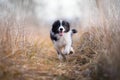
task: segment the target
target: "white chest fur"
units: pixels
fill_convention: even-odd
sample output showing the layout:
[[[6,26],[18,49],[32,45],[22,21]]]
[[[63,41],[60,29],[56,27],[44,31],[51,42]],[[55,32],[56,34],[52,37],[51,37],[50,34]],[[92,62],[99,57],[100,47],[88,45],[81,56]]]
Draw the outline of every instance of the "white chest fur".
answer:
[[[66,46],[67,45],[71,45],[72,44],[71,33],[70,31],[66,33],[65,32],[63,36],[59,36],[58,33],[56,36],[58,37],[58,41],[54,41],[54,45],[58,48],[62,48]]]

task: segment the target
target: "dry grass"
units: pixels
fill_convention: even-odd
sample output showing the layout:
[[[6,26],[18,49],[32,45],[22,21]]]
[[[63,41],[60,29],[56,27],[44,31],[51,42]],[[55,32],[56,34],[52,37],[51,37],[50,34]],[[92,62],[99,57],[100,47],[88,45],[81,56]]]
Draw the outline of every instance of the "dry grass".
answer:
[[[50,40],[48,35],[44,36],[40,34],[35,34],[27,35],[19,33],[15,37],[15,33],[10,33],[14,30],[13,28],[11,29],[7,27],[5,28],[4,26],[4,31],[1,31],[1,48],[0,52],[1,50],[0,58],[1,56],[0,63],[0,78],[3,80],[22,80],[29,80],[33,79],[38,80],[54,80],[52,79],[59,80],[81,80],[79,79],[85,80],[89,80],[93,78],[94,80],[98,80],[100,75],[101,78],[102,71],[101,73],[102,70],[99,71],[101,68],[98,68],[98,61],[107,61],[102,59],[105,59],[104,58],[105,48],[104,39],[105,35],[101,34],[101,30],[102,32],[103,30],[93,27],[87,31],[81,33],[81,31],[76,35],[74,37],[74,46],[76,53],[76,54],[71,55],[67,56],[67,62],[61,63],[58,59],[55,51],[51,41]],[[100,59],[98,58],[99,54],[103,54],[102,57],[100,55]],[[16,30],[14,31],[18,31],[20,30]],[[111,39],[110,37],[109,41]],[[97,70],[96,68],[97,66]]]

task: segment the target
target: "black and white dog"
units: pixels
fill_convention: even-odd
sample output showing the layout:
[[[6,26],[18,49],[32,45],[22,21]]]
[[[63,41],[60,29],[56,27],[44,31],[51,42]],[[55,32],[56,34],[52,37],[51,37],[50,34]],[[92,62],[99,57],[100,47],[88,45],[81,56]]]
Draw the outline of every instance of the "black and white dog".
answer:
[[[65,55],[69,54],[74,53],[74,51],[72,47],[72,35],[75,33],[77,33],[77,30],[73,29],[70,29],[70,25],[67,21],[61,20],[57,20],[53,23],[52,28],[50,32],[50,36],[53,43],[58,54],[59,59],[63,61],[64,60],[65,62],[66,58]]]

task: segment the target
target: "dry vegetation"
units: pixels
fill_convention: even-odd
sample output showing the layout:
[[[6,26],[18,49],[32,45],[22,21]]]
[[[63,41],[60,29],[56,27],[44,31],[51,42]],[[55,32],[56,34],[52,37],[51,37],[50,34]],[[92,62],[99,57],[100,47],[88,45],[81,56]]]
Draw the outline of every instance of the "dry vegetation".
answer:
[[[98,0],[97,1],[98,8],[100,12],[100,24],[95,25],[91,24],[88,29],[84,29],[80,28],[78,29],[79,33],[74,36],[74,46],[76,53],[68,56],[67,57],[67,62],[60,62],[57,57],[56,52],[53,47],[52,43],[49,38],[49,34],[48,31],[42,29],[43,32],[47,31],[46,32],[46,34],[39,33],[37,30],[30,31],[32,30],[25,27],[26,26],[16,24],[16,25],[8,20],[9,24],[5,22],[1,22],[0,27],[0,80],[114,80],[119,80],[120,78],[120,48],[120,36],[119,38],[120,30],[120,25],[119,21],[120,13],[118,9],[115,4],[110,4],[110,7],[105,7],[105,5],[101,3],[103,2]],[[112,14],[108,14],[107,10],[111,8],[112,6],[111,13]]]

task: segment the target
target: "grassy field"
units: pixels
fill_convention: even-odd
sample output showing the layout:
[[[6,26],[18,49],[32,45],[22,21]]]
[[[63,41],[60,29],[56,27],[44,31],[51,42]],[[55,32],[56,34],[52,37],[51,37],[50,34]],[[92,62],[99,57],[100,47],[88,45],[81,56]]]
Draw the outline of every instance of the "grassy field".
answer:
[[[0,78],[3,80],[44,80],[63,80],[76,79],[76,75],[78,78],[79,79],[85,77],[82,75],[84,70],[86,70],[89,65],[91,58],[93,58],[93,54],[97,54],[88,47],[82,47],[85,48],[85,49],[79,48],[82,46],[79,46],[80,42],[83,43],[84,39],[89,38],[89,33],[87,32],[85,33],[79,33],[74,36],[74,49],[75,47],[76,54],[70,55],[67,56],[67,62],[61,62],[59,61],[55,50],[54,49],[53,45],[49,37],[49,34],[42,36],[41,34],[37,34],[33,35],[34,34],[29,35],[25,34],[21,34],[19,30],[15,30],[19,32],[14,32],[13,33],[14,29],[12,28],[6,27],[8,28],[1,28],[1,46],[0,52],[1,50],[0,59]],[[81,34],[83,34],[83,39],[81,38],[80,37]],[[88,53],[84,54],[85,53],[84,50],[86,51],[87,50]],[[78,37],[80,39],[75,39]],[[89,55],[89,51],[91,52]],[[79,73],[80,75],[80,76],[78,75]],[[81,50],[79,49],[83,49]],[[82,51],[82,53],[80,52]],[[77,69],[78,67],[78,71]]]
[[[1,32],[0,53],[0,76],[1,80],[112,80],[112,76],[113,77],[117,76],[115,71],[113,74],[112,68],[114,70],[119,70],[119,65],[117,61],[119,61],[119,50],[119,45],[116,38],[112,38],[117,36],[119,35],[115,33],[113,37],[113,33],[107,34],[106,30],[101,28],[92,27],[87,30],[81,29],[79,31],[73,38],[74,43],[73,45],[75,50],[75,54],[69,55],[67,57],[67,61],[65,62],[61,62],[59,61],[55,50],[51,41],[49,37],[49,33],[46,33],[46,35],[41,35],[41,33],[34,33],[30,34],[29,32],[27,35],[27,32],[23,34],[21,32],[23,31],[17,29],[15,33],[13,28],[6,27],[8,28],[3,27],[5,28],[1,28]],[[109,32],[107,29],[108,33],[109,33]]]

